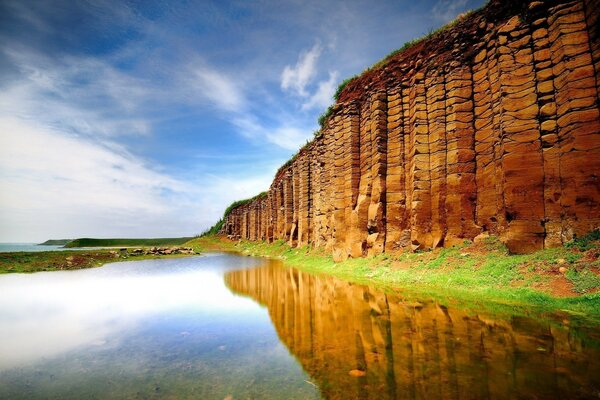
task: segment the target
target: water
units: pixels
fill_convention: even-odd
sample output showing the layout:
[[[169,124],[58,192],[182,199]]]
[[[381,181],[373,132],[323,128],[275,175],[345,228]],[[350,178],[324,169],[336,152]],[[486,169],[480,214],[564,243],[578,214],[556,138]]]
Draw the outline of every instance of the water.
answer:
[[[566,316],[541,320],[515,314],[499,316],[444,306],[430,299],[405,299],[401,293],[384,293],[371,287],[351,284],[329,277],[314,276],[282,267],[279,262],[223,254],[198,257],[117,263],[95,269],[0,276],[0,399],[79,399],[83,398],[156,399],[283,399],[524,398],[588,398],[600,395],[600,328],[577,325]]]
[[[0,252],[31,252],[50,251],[73,250],[75,249],[67,249],[62,246],[46,245],[41,245],[34,243],[0,243]]]

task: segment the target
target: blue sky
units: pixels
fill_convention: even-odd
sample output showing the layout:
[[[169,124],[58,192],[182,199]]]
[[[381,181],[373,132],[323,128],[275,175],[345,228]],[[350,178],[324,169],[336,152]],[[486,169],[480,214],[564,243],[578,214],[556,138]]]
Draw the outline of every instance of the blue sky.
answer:
[[[317,117],[332,101],[333,91],[344,78],[357,74],[409,40],[435,29],[467,10],[482,6],[483,0],[381,1],[113,1],[109,0],[49,1],[5,0],[0,3],[0,241],[40,241],[48,238],[181,236],[197,234],[214,223],[231,201],[252,196],[268,188],[277,168],[317,130]]]

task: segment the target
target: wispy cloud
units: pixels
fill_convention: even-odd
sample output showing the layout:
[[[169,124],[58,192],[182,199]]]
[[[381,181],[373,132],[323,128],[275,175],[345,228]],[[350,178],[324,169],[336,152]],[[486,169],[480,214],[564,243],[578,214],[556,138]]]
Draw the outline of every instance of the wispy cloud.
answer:
[[[287,91],[291,91],[301,96],[307,96],[306,86],[312,81],[316,74],[316,64],[322,51],[321,43],[317,43],[308,51],[303,52],[299,55],[297,63],[293,66],[287,65],[284,69],[281,76],[281,88]]]
[[[82,57],[66,56],[60,60],[52,59],[30,49],[16,48],[4,48],[3,53],[19,71],[21,79],[3,87],[3,94],[0,98],[0,107],[4,115],[17,115],[24,118],[37,120],[52,126],[58,126],[82,134],[114,136],[114,135],[147,134],[150,129],[150,123],[143,117],[149,104],[148,100],[156,97],[158,89],[149,82],[121,72],[106,62],[93,57]]]
[[[228,111],[237,111],[244,107],[245,103],[244,95],[238,86],[232,79],[217,71],[205,66],[195,68],[192,75],[194,79],[192,83],[199,92],[200,95],[205,97],[213,103],[218,108]]]
[[[432,10],[432,14],[435,19],[442,22],[447,22],[452,20],[458,15],[463,12],[469,0],[439,0],[434,6]]]
[[[310,97],[302,106],[302,109],[306,110],[314,108],[324,109],[332,103],[332,97],[335,92],[338,81],[338,77],[339,75],[337,71],[329,72],[329,79],[324,81],[319,82],[316,90]]]
[[[69,237],[126,235],[133,236],[188,235],[197,233],[217,220],[225,207],[234,200],[253,195],[267,188],[272,178],[271,172],[256,176],[224,176],[205,174],[191,181],[183,181],[152,168],[150,163],[129,153],[126,149],[114,142],[93,140],[7,117],[0,117],[0,212],[0,241],[42,239],[55,236],[55,230]]]

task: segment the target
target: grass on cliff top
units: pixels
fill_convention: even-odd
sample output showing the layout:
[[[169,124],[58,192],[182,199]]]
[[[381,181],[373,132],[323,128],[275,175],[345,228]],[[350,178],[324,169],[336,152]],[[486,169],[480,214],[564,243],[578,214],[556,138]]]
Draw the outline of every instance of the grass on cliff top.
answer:
[[[385,67],[395,56],[413,47],[426,40],[430,39],[441,32],[450,29],[482,8],[482,7],[476,10],[470,10],[458,16],[453,20],[446,24],[436,29],[432,29],[424,35],[406,42],[399,48],[392,51],[380,60],[365,69],[361,73],[345,79],[339,84],[333,96],[334,101],[338,101],[343,91],[350,83],[371,71]],[[329,106],[319,117],[318,120],[320,128],[324,128],[327,121],[333,112],[333,106]]]
[[[107,239],[87,238],[74,239],[63,246],[67,248],[86,247],[123,247],[146,246],[172,246],[181,245],[192,239],[192,237],[182,237],[178,238],[111,238]]]
[[[529,255],[509,255],[505,247],[494,237],[478,245],[467,241],[463,245],[431,251],[393,255],[384,254],[368,258],[351,259],[335,264],[330,254],[321,249],[301,248],[291,248],[283,240],[273,243],[244,241],[234,242],[215,236],[207,236],[186,243],[198,250],[233,251],[247,255],[262,256],[281,259],[288,265],[310,273],[325,273],[351,282],[379,286],[383,288],[447,299],[450,298],[477,306],[494,307],[533,307],[542,312],[560,311],[573,315],[582,315],[600,322],[600,240],[590,240],[584,246],[582,241],[575,241],[572,246],[543,250]],[[567,271],[558,272],[561,267]]]

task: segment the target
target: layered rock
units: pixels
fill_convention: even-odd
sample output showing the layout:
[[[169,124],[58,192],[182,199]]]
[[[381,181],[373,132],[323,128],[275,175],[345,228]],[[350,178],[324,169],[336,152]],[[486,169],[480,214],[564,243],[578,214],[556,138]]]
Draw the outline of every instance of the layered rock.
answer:
[[[259,268],[230,272],[225,275],[226,284],[235,292],[249,296],[265,306],[281,340],[296,357],[326,399],[435,399],[591,398],[596,396],[600,383],[600,350],[597,332],[574,327],[566,320],[552,324],[542,319],[513,316],[505,319],[483,312],[471,312],[455,308],[449,308],[434,302],[417,302],[396,294],[385,293],[374,288],[341,281],[332,277],[311,275],[273,264]]]
[[[346,85],[318,137],[303,149],[294,160],[279,171],[267,195],[236,209],[228,216],[222,232],[234,237],[255,240],[285,240],[295,247],[310,244],[332,251],[336,260],[390,251],[448,246],[485,232],[499,236],[515,254],[558,245],[600,227],[600,56],[600,0],[493,1],[479,11],[459,20],[456,24],[392,57],[382,66],[368,71]]]

